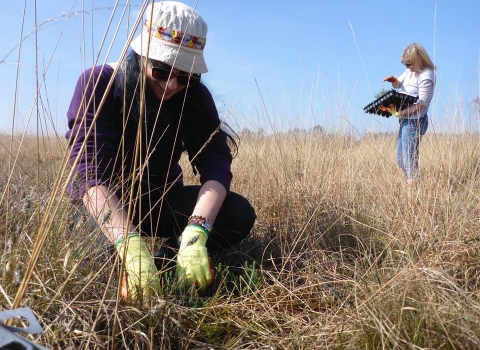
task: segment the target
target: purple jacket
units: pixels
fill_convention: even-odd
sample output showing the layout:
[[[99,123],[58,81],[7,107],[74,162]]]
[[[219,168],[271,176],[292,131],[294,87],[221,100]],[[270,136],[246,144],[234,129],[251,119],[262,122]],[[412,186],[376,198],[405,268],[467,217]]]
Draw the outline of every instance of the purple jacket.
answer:
[[[195,172],[199,172],[201,185],[210,179],[222,183],[229,192],[232,177],[231,168],[232,157],[225,132],[219,132],[220,122],[214,101],[209,91],[201,82],[183,90],[162,103],[158,119],[157,112],[161,102],[153,98],[155,104],[155,113],[151,113],[142,124],[143,129],[141,147],[137,147],[138,116],[131,116],[129,103],[124,103],[122,84],[114,83],[106,94],[108,84],[112,80],[113,68],[108,65],[88,69],[79,78],[67,113],[69,129],[66,134],[70,151],[70,160],[72,164],[78,159],[70,185],[69,192],[73,200],[80,200],[87,188],[97,185],[106,185],[117,190],[121,189],[120,183],[128,184],[134,171],[142,175],[138,180],[150,186],[142,186],[145,190],[158,187],[183,185],[182,171],[179,162],[182,153],[186,151]],[[139,152],[140,156],[135,168],[134,158],[135,152]],[[106,97],[102,107],[100,105],[105,92]],[[99,111],[97,119],[94,121],[96,111]]]

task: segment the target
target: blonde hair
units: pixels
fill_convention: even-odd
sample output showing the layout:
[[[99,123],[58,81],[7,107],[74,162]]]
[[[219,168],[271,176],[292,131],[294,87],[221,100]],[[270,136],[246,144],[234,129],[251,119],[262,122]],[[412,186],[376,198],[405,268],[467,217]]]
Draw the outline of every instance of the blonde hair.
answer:
[[[407,61],[411,63],[414,68],[420,71],[428,67],[433,70],[437,69],[436,68],[425,49],[423,46],[417,43],[412,43],[407,46],[404,50],[401,56],[402,63]]]

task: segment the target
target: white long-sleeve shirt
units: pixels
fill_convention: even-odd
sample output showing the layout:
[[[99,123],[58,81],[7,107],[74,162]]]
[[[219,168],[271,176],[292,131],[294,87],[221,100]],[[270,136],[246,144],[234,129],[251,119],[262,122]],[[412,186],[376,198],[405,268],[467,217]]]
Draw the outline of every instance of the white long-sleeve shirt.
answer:
[[[435,84],[435,74],[433,70],[429,68],[426,68],[417,74],[419,75],[417,76],[407,68],[398,78],[400,85],[398,90],[413,96],[419,96],[419,100],[415,103],[424,105],[426,108],[418,114],[410,115],[408,119],[418,119],[426,115],[433,96]]]

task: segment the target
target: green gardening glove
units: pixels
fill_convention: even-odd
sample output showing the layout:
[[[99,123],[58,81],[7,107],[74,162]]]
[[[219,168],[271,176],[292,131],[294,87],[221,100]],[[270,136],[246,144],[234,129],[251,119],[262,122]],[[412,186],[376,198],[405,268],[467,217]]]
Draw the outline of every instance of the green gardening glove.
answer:
[[[212,274],[210,268],[206,245],[208,237],[206,232],[200,227],[193,225],[187,225],[180,238],[181,240],[180,246],[177,258],[177,275],[181,283],[187,283],[196,287],[201,293],[212,281]]]
[[[139,234],[132,234],[126,239],[117,241],[116,248],[121,259],[125,258],[124,263],[127,276],[127,280],[128,296],[133,299],[140,300],[144,297],[149,297],[162,292],[158,272],[152,257],[145,243],[142,239]]]

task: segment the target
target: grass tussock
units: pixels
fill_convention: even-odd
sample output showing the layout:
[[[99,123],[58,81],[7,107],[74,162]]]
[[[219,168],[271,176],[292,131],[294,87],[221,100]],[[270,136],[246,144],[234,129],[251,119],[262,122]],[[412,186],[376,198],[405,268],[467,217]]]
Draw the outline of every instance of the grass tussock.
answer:
[[[370,134],[357,138],[338,133],[296,132],[274,135],[241,133],[240,152],[233,165],[234,180],[232,189],[246,196],[256,208],[258,218],[251,236],[240,245],[212,258],[217,277],[205,295],[193,295],[178,288],[172,270],[163,271],[164,296],[146,306],[117,300],[119,265],[107,246],[99,250],[101,236],[83,212],[73,209],[64,193],[52,198],[53,186],[63,186],[65,179],[57,179],[64,163],[65,143],[60,139],[14,139],[2,136],[0,151],[0,225],[4,233],[0,238],[0,301],[2,309],[10,309],[21,285],[35,244],[43,227],[50,222],[48,234],[20,304],[33,309],[46,333],[33,339],[48,348],[63,349],[466,349],[478,349],[480,342],[480,276],[478,265],[480,255],[479,158],[478,134],[426,134],[421,146],[421,184],[415,189],[407,188],[394,160],[395,134]],[[161,245],[161,241],[152,239],[149,243],[153,251]],[[54,212],[48,210],[52,201],[60,204]],[[193,174],[187,172],[186,181],[195,182]]]

